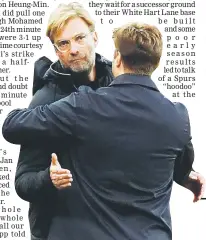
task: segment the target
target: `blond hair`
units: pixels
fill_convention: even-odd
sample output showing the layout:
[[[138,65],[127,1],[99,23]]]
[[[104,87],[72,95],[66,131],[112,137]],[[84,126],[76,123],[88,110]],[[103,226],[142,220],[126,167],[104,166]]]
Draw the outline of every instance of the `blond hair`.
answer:
[[[137,74],[144,75],[151,75],[153,71],[157,68],[162,54],[162,36],[159,30],[154,26],[146,24],[141,24],[136,22],[134,23],[126,24],[119,28],[114,29],[113,34],[113,38],[116,49],[120,52],[125,69],[126,68]]]
[[[54,36],[60,34],[63,29],[69,20],[78,17],[84,20],[87,24],[91,32],[95,31],[95,24],[88,11],[80,4],[76,2],[71,2],[73,3],[65,4],[60,4],[51,14],[48,23],[46,34],[50,39],[53,43],[54,37]]]

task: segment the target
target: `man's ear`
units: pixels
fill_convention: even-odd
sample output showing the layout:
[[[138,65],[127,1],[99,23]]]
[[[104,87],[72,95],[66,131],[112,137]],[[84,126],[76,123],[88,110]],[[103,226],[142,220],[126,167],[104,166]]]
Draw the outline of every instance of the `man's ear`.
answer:
[[[97,47],[98,41],[98,35],[96,31],[94,32],[93,33],[93,38],[95,46],[96,47]]]
[[[120,52],[117,50],[115,50],[115,56],[114,57],[116,66],[119,68],[121,66],[122,62],[122,58]]]

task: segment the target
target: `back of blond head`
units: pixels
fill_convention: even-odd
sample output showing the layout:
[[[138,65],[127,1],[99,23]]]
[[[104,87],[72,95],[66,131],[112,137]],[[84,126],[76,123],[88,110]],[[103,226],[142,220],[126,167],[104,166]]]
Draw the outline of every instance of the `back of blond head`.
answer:
[[[46,34],[50,39],[53,43],[54,37],[54,36],[58,35],[63,29],[69,20],[78,17],[84,20],[87,24],[91,32],[96,30],[95,29],[95,24],[92,18],[89,13],[81,4],[76,2],[71,2],[73,3],[65,4],[60,4],[51,14],[48,23]]]
[[[113,38],[116,49],[119,51],[122,57],[124,64],[126,68],[132,70],[134,73],[144,75],[151,75],[158,65],[162,54],[162,48],[163,44],[162,40],[162,36],[160,32],[157,27],[151,25],[140,23],[133,22],[133,23],[126,24],[118,28],[113,31]]]

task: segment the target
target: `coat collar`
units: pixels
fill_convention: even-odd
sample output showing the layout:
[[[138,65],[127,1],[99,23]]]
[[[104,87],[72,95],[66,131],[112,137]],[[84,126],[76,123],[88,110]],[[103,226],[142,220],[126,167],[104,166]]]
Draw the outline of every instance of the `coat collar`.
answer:
[[[43,80],[46,82],[50,81],[56,84],[57,84],[63,88],[68,89],[75,88],[76,90],[79,86],[84,85],[94,86],[95,89],[100,86],[108,86],[108,85],[111,81],[112,80],[107,81],[105,75],[107,76],[109,75],[113,79],[112,73],[110,73],[111,66],[111,62],[102,56],[100,54],[96,53],[95,60],[95,65],[97,72],[96,76],[96,80],[94,82],[88,81],[85,80],[82,76],[80,77],[71,72],[67,71],[67,72],[63,69],[59,61],[59,60],[51,64],[49,68],[46,72],[43,77]]]
[[[159,91],[157,87],[153,81],[152,80],[150,76],[144,75],[140,75],[125,73],[127,74],[124,74],[120,75],[113,80],[109,86],[118,85],[128,85],[126,84],[138,85],[152,89],[156,91]]]
[[[63,69],[61,65],[59,59],[51,64],[49,68],[46,72],[43,78],[46,79],[51,77],[54,78],[56,77],[57,79],[61,78],[62,79],[69,80],[67,79],[73,77],[73,73],[66,70]],[[95,65],[96,67],[101,64],[105,65],[109,65],[111,68],[111,61],[108,60],[99,54],[97,52],[95,55]]]

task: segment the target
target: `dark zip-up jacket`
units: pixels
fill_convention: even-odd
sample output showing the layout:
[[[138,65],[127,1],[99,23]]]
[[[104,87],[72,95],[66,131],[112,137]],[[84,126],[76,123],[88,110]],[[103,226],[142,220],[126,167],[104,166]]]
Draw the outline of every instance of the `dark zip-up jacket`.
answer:
[[[3,127],[3,134],[7,140],[16,144],[38,141],[42,143],[51,139],[53,143],[60,142],[70,147],[67,153],[69,157],[67,161],[74,178],[74,185],[70,188],[58,192],[57,201],[57,210],[51,224],[48,240],[79,240],[83,239],[96,240],[123,240],[127,239],[134,240],[172,240],[169,203],[176,161],[182,157],[186,162],[185,156],[191,155],[187,147],[191,140],[188,114],[184,105],[172,103],[160,93],[155,85],[148,76],[140,76],[125,74],[118,77],[107,87],[101,88],[95,91],[88,87],[80,87],[79,91],[53,104],[39,107],[32,110],[15,110],[8,115]],[[185,177],[187,177],[192,168],[192,161],[185,166]]]

